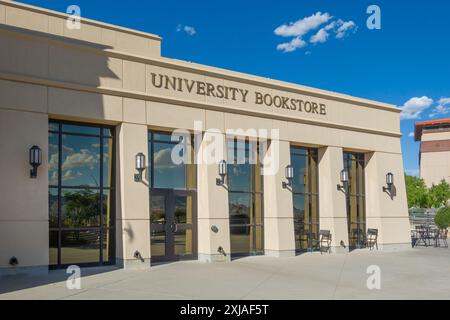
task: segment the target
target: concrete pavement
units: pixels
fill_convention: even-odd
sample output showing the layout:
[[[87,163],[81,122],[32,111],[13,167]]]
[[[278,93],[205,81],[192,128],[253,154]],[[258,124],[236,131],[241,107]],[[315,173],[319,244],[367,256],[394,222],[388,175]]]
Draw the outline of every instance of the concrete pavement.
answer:
[[[5,276],[0,279],[0,299],[421,299],[450,299],[450,250],[442,248],[415,248],[407,251],[392,252],[370,251],[356,251],[346,254],[330,254],[310,253],[288,258],[277,258],[261,256],[244,258],[225,263],[204,263],[196,261],[180,262],[152,267],[150,270],[131,271],[120,269],[91,268],[82,270],[81,290],[67,290],[65,281],[68,276],[64,271],[51,271],[48,276]],[[372,265],[380,266],[381,275],[381,290],[368,290],[366,283],[368,277],[367,268]]]

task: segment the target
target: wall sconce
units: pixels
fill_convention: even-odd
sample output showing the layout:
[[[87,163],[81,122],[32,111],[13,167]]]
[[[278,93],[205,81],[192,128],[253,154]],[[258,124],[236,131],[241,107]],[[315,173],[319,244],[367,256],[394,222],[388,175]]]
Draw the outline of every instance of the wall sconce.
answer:
[[[135,182],[141,182],[142,180],[142,174],[145,169],[146,169],[145,156],[144,154],[140,152],[140,153],[137,154],[135,158],[135,167],[138,172],[138,174],[135,174],[134,177]]]
[[[294,170],[292,165],[287,165],[285,169],[285,177],[287,180],[287,182],[282,182],[282,187],[285,189],[292,187],[292,183],[294,175]]]
[[[38,146],[34,145],[29,150],[29,164],[33,167],[30,171],[30,178],[36,178],[37,176],[37,171],[38,167],[42,164],[42,151]]]
[[[342,191],[345,193],[347,193],[348,187],[348,173],[345,169],[341,171],[340,176],[340,180],[342,184],[342,185],[337,184],[337,190]]]
[[[382,187],[383,192],[389,192],[387,193],[392,194],[394,185],[394,175],[390,172],[386,174],[386,181],[387,187],[385,186]]]
[[[225,178],[227,174],[227,163],[225,160],[221,160],[219,163],[218,168],[220,178],[217,178],[216,181],[216,185],[219,186],[223,186],[225,183]]]

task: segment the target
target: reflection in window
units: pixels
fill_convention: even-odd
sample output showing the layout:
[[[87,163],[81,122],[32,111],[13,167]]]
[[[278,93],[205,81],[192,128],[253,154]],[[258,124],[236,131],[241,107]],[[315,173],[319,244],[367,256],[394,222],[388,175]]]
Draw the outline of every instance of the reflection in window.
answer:
[[[190,135],[186,136],[172,136],[171,133],[154,132],[149,131],[149,164],[150,168],[149,173],[149,180],[151,184],[151,188],[174,189],[196,189],[196,176],[195,167],[193,159],[194,150]]]
[[[114,263],[114,217],[112,208],[114,189],[114,185],[112,169],[114,140],[113,135],[113,129],[99,126],[73,124],[56,121],[50,121],[49,126],[49,216],[50,238],[50,265],[54,267],[63,266],[69,264],[103,264]]]
[[[236,255],[246,255],[263,254],[264,249],[263,242],[263,178],[261,174],[261,165],[258,154],[258,146],[256,142],[236,139],[227,141],[228,159],[228,172],[227,179],[229,203],[231,254]]]
[[[317,250],[319,243],[319,222],[318,199],[318,158],[316,149],[298,147],[292,146],[290,150],[291,156],[291,164],[294,170],[294,174],[292,192],[293,196],[294,230],[296,251]]]
[[[348,229],[349,237],[349,244],[350,248],[359,248],[364,247],[365,243],[366,222],[365,211],[365,190],[364,169],[365,165],[364,154],[360,153],[356,153],[344,152],[344,169],[347,170],[349,177],[349,183],[348,192],[346,196]]]

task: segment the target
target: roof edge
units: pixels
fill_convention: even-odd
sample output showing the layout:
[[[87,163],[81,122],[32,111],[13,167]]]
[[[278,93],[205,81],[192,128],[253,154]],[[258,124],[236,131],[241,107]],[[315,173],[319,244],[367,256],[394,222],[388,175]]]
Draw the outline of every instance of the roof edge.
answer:
[[[87,24],[109,29],[123,32],[131,34],[138,36],[160,41],[162,40],[162,37],[158,35],[116,25],[92,19],[81,17],[81,21]],[[25,9],[29,11],[35,12],[58,17],[63,18],[71,17],[66,13],[61,12],[27,4],[15,1],[9,0],[0,0],[0,5],[3,5],[18,8]]]

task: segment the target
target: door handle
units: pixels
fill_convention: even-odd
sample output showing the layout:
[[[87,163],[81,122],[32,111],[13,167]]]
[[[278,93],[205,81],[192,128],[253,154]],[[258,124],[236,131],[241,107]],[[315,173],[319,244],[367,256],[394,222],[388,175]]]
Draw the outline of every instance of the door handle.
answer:
[[[177,232],[178,230],[178,225],[176,223],[172,223],[172,232]]]

